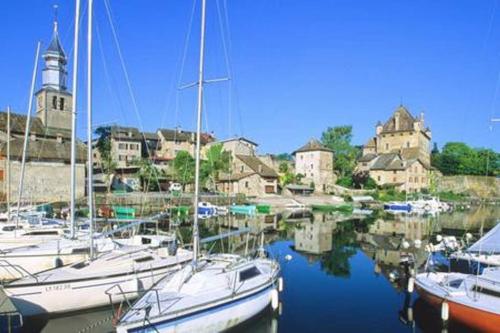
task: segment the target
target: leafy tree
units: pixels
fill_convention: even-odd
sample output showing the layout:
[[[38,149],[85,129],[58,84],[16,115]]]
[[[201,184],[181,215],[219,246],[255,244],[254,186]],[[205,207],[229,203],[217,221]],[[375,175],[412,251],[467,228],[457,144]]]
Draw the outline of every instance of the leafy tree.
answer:
[[[354,188],[361,189],[361,188],[366,189],[375,189],[377,186],[376,182],[370,177],[368,172],[366,171],[359,171],[361,172],[357,172],[352,175],[352,184]]]
[[[222,172],[229,172],[231,165],[232,156],[230,152],[224,150],[222,144],[217,144],[212,146],[207,150],[206,155],[206,160],[202,165],[202,172],[203,176],[202,179],[207,179],[213,189],[215,185],[219,178],[219,174]]]
[[[335,163],[334,164],[334,170],[338,171],[342,177],[350,174],[354,169],[356,164],[356,160],[360,154],[360,149],[351,144],[352,136],[352,126],[346,126],[328,127],[327,130],[322,133],[321,142],[327,147],[333,150]]]
[[[291,161],[293,160],[293,156],[291,154],[287,153],[281,153],[275,156],[275,158],[279,161]]]
[[[110,191],[111,181],[110,176],[115,172],[117,165],[113,159],[111,153],[111,127],[109,126],[97,127],[94,132],[98,137],[96,147],[99,153],[102,172],[106,175],[109,184],[108,188],[108,192]]]
[[[157,191],[159,188],[159,178],[161,175],[160,171],[155,167],[151,160],[147,159],[139,159],[131,162],[133,164],[139,166],[138,174],[141,184],[143,191]]]
[[[444,145],[441,154],[434,153],[434,158],[432,161],[432,165],[440,170],[445,175],[488,175],[492,176],[500,174],[500,154],[497,153],[490,149],[481,148],[477,149],[469,147],[467,144],[460,142],[449,142]]]
[[[288,163],[284,162],[281,162],[279,165],[279,172],[281,173],[285,173],[289,172],[289,167]]]
[[[187,184],[193,183],[195,174],[195,160],[187,151],[183,151],[183,150],[178,152],[174,160],[173,164],[175,172],[176,178],[183,186],[183,187]]]

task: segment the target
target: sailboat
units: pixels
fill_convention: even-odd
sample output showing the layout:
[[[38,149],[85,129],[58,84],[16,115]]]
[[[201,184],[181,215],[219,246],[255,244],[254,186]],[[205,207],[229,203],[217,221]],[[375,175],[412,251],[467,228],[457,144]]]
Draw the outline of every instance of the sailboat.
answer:
[[[266,258],[262,249],[257,258],[249,258],[233,254],[217,254],[201,257],[199,249],[198,216],[195,208],[193,228],[193,261],[181,270],[165,277],[134,303],[130,309],[119,319],[116,329],[118,333],[144,331],[167,332],[213,332],[226,330],[249,319],[268,307],[271,302],[275,310],[278,306],[278,297],[280,266],[277,261]],[[200,141],[203,95],[206,0],[202,0],[201,11],[201,34],[198,84],[196,150],[195,155],[195,184],[194,207],[198,207],[200,170]]]
[[[498,224],[476,242],[466,249],[452,253],[450,256],[452,267],[455,266],[462,268],[463,271],[470,271],[471,267],[476,273],[479,265],[479,270],[485,267],[489,267],[493,266],[500,267],[500,223],[496,223]]]
[[[96,254],[93,217],[92,145],[87,146],[88,172],[89,246],[89,259],[75,263],[71,265],[52,269],[18,279],[4,285],[4,291],[24,316],[31,316],[45,314],[60,314],[100,307],[109,304],[109,291],[115,289],[120,290],[120,294],[113,299],[117,302],[136,298],[144,291],[148,289],[166,275],[180,269],[182,264],[190,261],[192,257],[192,251],[162,246],[154,249],[141,246],[122,246],[109,252]],[[87,106],[88,110],[87,127],[88,142],[92,142],[92,34],[93,0],[88,0],[88,57]],[[77,0],[77,18],[78,16],[79,0]]]
[[[500,267],[485,268],[481,274],[446,273],[438,272],[426,272],[417,275],[415,281],[416,289],[420,296],[432,305],[441,309],[443,319],[450,318],[476,330],[486,332],[497,332],[500,327]]]
[[[110,239],[118,230],[97,236],[86,228],[90,225],[84,222],[77,224],[75,203],[76,153],[76,113],[72,112],[71,149],[71,180],[70,184],[71,198],[70,208],[71,220],[69,229],[64,220],[48,219],[42,216],[32,219],[33,213],[39,213],[36,206],[21,207],[18,203],[17,209],[9,209],[6,215],[11,222],[13,216],[17,220],[10,223],[0,224],[0,280],[11,280],[42,271],[74,263],[89,258],[90,248],[87,241],[91,235],[95,240],[95,249],[97,253],[107,252],[123,245],[141,246],[145,248],[152,247],[158,247],[160,243],[167,246],[176,240],[174,235],[155,236],[139,235],[123,239]],[[77,92],[79,18],[80,4],[77,0],[75,19],[75,26],[73,68],[72,110],[76,110]],[[52,39],[45,55],[48,59],[58,59],[65,56],[60,45],[57,20],[54,20],[54,27]],[[26,146],[28,139],[26,136],[22,160],[26,159]],[[26,131],[29,131],[29,115],[26,124]],[[38,60],[39,48],[38,46],[35,64]],[[21,172],[20,188],[22,188],[23,181]],[[10,133],[10,121],[6,132]],[[37,66],[35,65],[33,76],[35,76]],[[31,109],[31,99],[30,104],[28,114]]]

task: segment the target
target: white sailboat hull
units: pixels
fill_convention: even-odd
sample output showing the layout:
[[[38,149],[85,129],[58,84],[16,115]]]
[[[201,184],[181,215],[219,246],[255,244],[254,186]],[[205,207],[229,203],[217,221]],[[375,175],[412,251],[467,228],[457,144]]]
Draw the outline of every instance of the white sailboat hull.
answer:
[[[179,269],[179,265],[171,265],[153,270],[144,270],[139,273],[123,274],[116,274],[112,276],[106,277],[64,281],[44,284],[43,282],[38,284],[34,283],[30,285],[8,286],[4,287],[4,289],[19,311],[25,316],[31,316],[40,315],[48,313],[53,314],[58,314],[83,310],[105,306],[110,304],[110,297],[105,292],[114,286],[119,284],[124,293],[129,300],[136,298],[166,274],[175,270]],[[111,301],[118,303],[125,300],[124,294],[114,294]]]
[[[88,259],[88,253],[77,253],[61,254],[49,253],[49,254],[18,256],[0,256],[0,260],[5,262],[0,262],[0,280],[5,281],[21,278],[26,275],[26,271],[32,274],[81,261]]]
[[[155,332],[168,333],[173,332],[177,333],[192,332],[203,333],[224,331],[236,326],[255,316],[267,308],[271,302],[272,296],[273,286],[271,285],[254,294],[244,297],[240,299],[205,308],[192,314],[187,314],[186,317],[179,315],[178,319],[173,318],[162,320],[160,317],[150,321],[151,325],[143,328],[140,322],[138,325],[122,326],[117,327],[117,333],[142,332]]]

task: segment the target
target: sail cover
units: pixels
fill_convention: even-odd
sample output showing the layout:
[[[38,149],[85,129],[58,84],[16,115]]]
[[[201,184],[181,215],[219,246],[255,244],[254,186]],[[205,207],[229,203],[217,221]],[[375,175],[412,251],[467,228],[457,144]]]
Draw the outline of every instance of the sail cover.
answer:
[[[479,252],[487,254],[496,254],[500,253],[500,223],[497,223],[497,225],[476,242],[470,246],[467,252],[474,252],[479,253]]]

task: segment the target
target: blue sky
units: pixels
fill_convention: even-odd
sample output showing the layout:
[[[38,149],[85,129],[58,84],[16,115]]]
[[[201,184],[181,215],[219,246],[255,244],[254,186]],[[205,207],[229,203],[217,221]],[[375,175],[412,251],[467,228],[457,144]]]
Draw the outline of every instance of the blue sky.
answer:
[[[500,123],[489,132],[489,119],[493,116],[500,117],[500,102],[496,93],[500,68],[500,4],[495,0],[401,1],[343,0],[208,0],[207,57],[207,79],[227,76],[224,46],[228,49],[232,81],[207,85],[204,128],[222,138],[232,135],[244,135],[260,143],[260,151],[275,153],[295,150],[312,137],[318,137],[327,126],[353,124],[354,142],[362,145],[373,133],[377,120],[385,121],[402,101],[414,115],[423,112],[437,142],[441,145],[448,141],[464,141],[472,145],[500,149]],[[199,11],[197,6],[183,66],[181,62],[193,6],[192,0],[109,0],[116,29],[136,101],[139,116],[135,111],[113,40],[103,0],[95,0],[96,27],[94,57],[94,123],[119,123],[143,128],[150,131],[160,127],[180,126],[185,129],[193,129],[195,124],[195,88],[178,91],[179,84],[193,82],[196,77]],[[18,112],[25,113],[36,42],[40,40],[47,46],[51,36],[54,1],[0,1],[0,11],[4,14],[0,36],[3,51],[0,55],[0,108],[10,105]],[[67,54],[71,54],[74,1],[59,0],[60,35]],[[85,110],[85,57],[81,57],[79,110]],[[80,112],[79,131],[83,137],[86,114]],[[228,30],[226,24],[223,5],[227,4]],[[221,34],[219,11],[224,29]],[[82,52],[86,41],[82,35]]]

